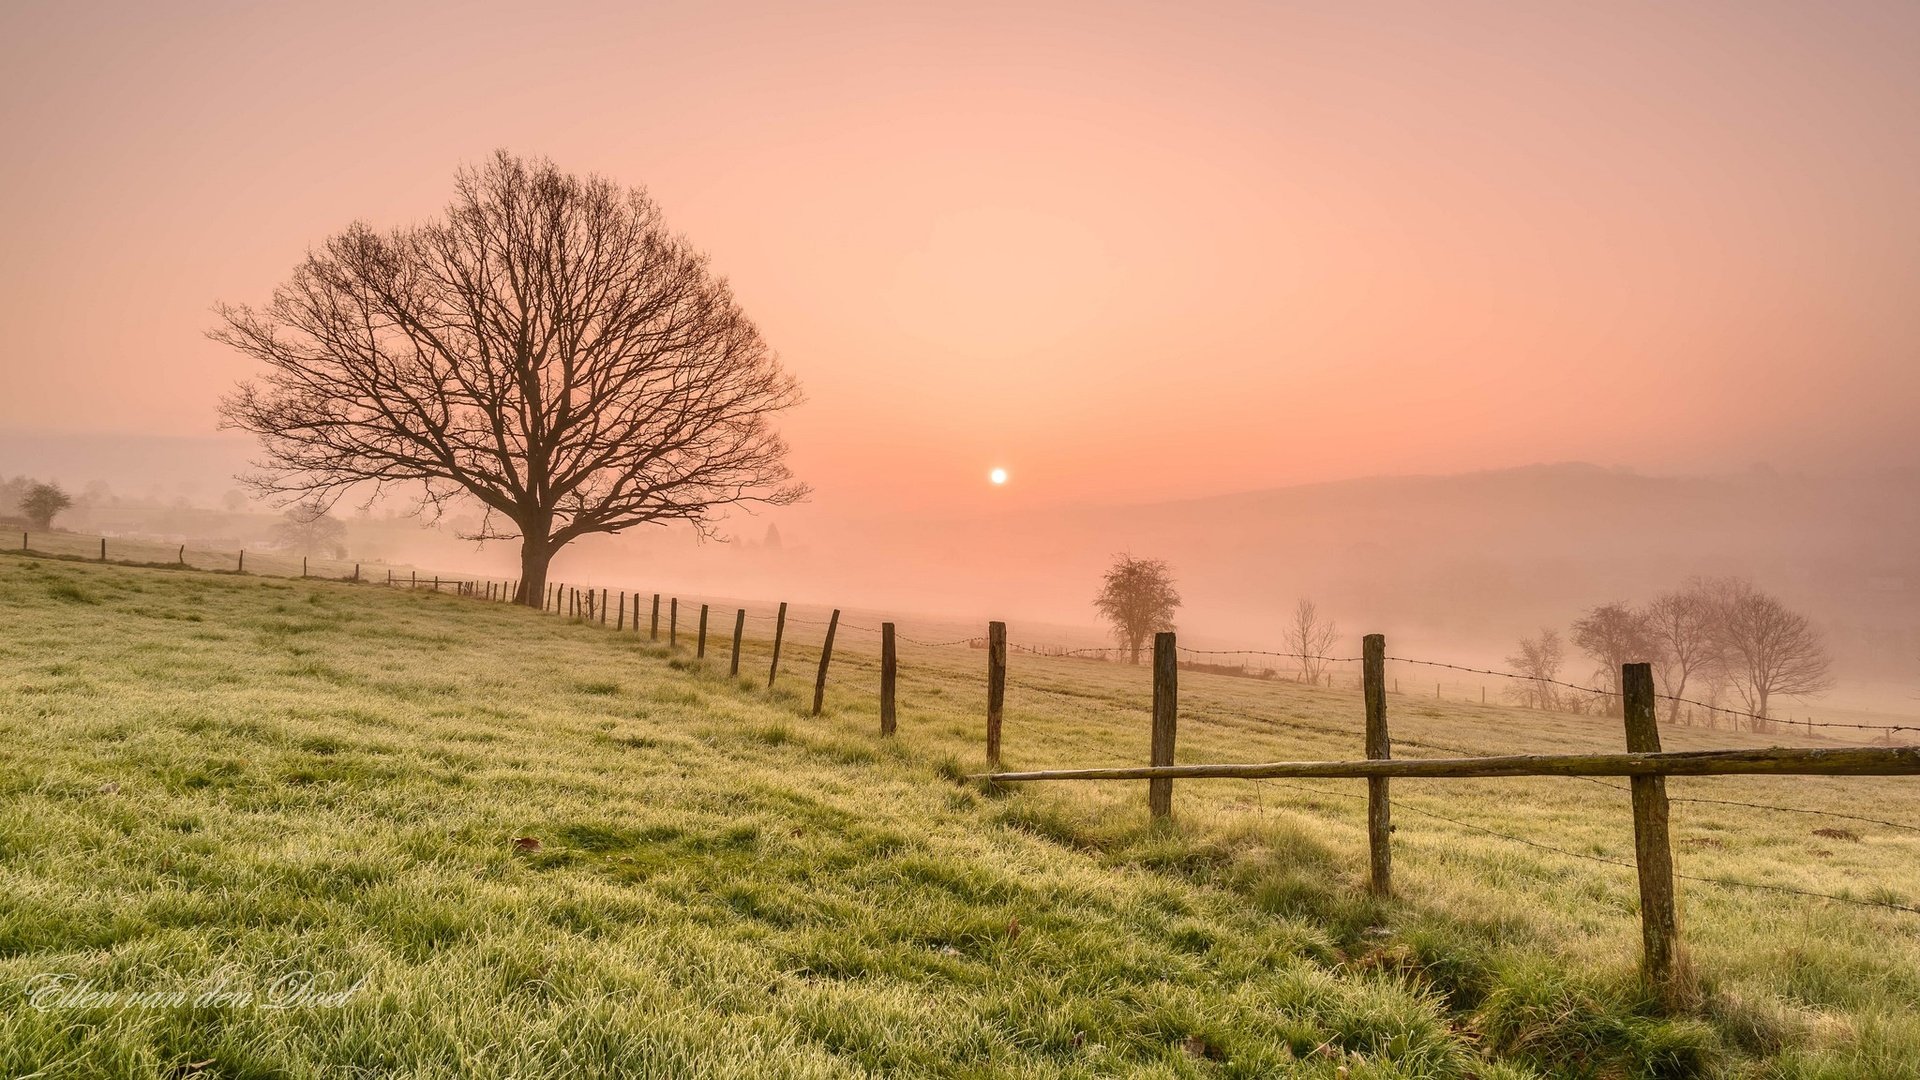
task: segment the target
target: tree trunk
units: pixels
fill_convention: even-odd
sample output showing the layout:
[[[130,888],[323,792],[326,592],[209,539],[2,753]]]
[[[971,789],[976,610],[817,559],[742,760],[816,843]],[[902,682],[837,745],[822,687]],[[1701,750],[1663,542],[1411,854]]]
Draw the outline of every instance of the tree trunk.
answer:
[[[1680,722],[1682,703],[1680,699],[1684,696],[1689,674],[1683,671],[1680,676],[1678,683],[1671,693],[1668,716],[1668,723],[1673,724]]]
[[[514,598],[514,603],[539,609],[544,607],[546,598],[549,566],[553,553],[546,544],[527,538],[522,541],[521,577]]]
[[[1132,665],[1136,666],[1140,665],[1143,642],[1142,636],[1135,634],[1130,639],[1130,657]]]

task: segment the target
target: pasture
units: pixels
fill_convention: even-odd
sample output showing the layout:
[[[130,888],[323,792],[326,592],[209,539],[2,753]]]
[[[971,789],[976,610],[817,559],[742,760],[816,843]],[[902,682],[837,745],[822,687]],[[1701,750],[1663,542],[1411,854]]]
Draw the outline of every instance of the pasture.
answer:
[[[1396,899],[1368,900],[1361,784],[1195,781],[1176,784],[1172,825],[1149,825],[1142,782],[1058,785],[995,792],[956,781],[982,767],[983,652],[902,643],[897,737],[877,735],[878,642],[851,619],[840,627],[823,718],[808,717],[822,612],[795,611],[778,686],[767,691],[768,608],[755,610],[738,678],[726,675],[732,606],[716,611],[707,659],[694,661],[686,600],[679,648],[498,603],[364,585],[97,565],[0,555],[0,1071],[11,1076],[930,1076],[1687,1077],[1911,1077],[1920,1049],[1920,916],[1877,904],[1920,905],[1920,830],[1920,784],[1904,779],[1708,778],[1671,780],[1677,871],[1839,897],[1680,881],[1680,919],[1699,1004],[1666,1016],[1639,991],[1631,829],[1622,785],[1568,779],[1395,781]],[[1016,653],[1007,694],[1004,758],[1012,769],[1145,762],[1149,692],[1147,668]],[[1183,671],[1178,762],[1359,757],[1359,693]],[[1412,693],[1390,701],[1396,756],[1620,749],[1619,721],[1445,702]],[[1684,728],[1664,731],[1669,750],[1816,740]],[[1871,822],[1737,804],[1835,811]]]

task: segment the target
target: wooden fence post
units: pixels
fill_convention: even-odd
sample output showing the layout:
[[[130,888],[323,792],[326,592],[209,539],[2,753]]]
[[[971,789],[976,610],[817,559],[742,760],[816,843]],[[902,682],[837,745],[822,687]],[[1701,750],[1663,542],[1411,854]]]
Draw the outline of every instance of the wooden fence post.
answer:
[[[1630,778],[1643,936],[1642,975],[1665,1003],[1672,1003],[1680,971],[1669,830],[1669,806],[1663,775],[1645,775]],[[1651,664],[1630,662],[1622,667],[1622,691],[1628,753],[1658,753],[1661,749]]]
[[[773,687],[778,671],[779,658],[787,612],[787,602],[781,602],[778,609],[768,685],[769,690]]]
[[[823,711],[824,695],[830,659],[840,614],[839,609],[833,609],[824,640],[817,673],[812,712],[813,717],[819,717]]]
[[[181,544],[177,556],[177,562],[183,566],[187,563],[184,557],[184,544]],[[23,549],[24,547],[24,533],[23,535]]]
[[[988,646],[988,689],[986,735],[986,756],[990,768],[998,768],[1001,762],[1001,740],[1006,677],[1007,652],[1006,647],[1006,627],[1004,622],[994,621],[989,623]]]
[[[677,597],[672,597],[670,601],[669,620],[669,648],[677,647]]]
[[[610,593],[604,587],[601,591],[599,605],[599,620],[603,628],[607,622],[607,609]]]
[[[356,562],[352,581],[358,582],[361,577],[361,565]]]
[[[703,659],[705,654],[709,612],[709,605],[702,603],[700,610],[697,635],[696,654],[696,659]]]
[[[237,572],[244,573],[244,561],[245,553],[242,549],[238,554]]]
[[[1153,691],[1150,766],[1173,765],[1177,722],[1177,662],[1176,638],[1174,632],[1155,633],[1153,659]],[[1149,779],[1149,808],[1153,819],[1170,818],[1173,783],[1171,778]]]
[[[620,594],[618,614],[616,624],[616,631],[620,631],[624,630],[626,611],[627,607],[625,590]]]
[[[1365,723],[1365,751],[1368,758],[1390,759],[1391,749],[1386,710],[1385,652],[1384,635],[1372,634],[1363,638],[1363,672]],[[1368,778],[1368,830],[1370,850],[1370,890],[1375,896],[1385,897],[1391,895],[1391,820],[1389,780],[1383,777]]]
[[[739,671],[740,654],[746,613],[745,609],[738,609],[736,613],[736,620],[733,634],[729,676],[737,678]]]
[[[27,531],[23,531],[22,538],[21,550],[25,551],[29,550],[29,535]],[[184,550],[184,546],[182,546],[182,550]]]
[[[102,537],[100,541],[99,550],[100,550],[99,561],[105,562],[107,558],[107,543],[106,538]]]
[[[895,623],[883,621],[881,646],[880,721],[880,731],[883,736],[892,736],[896,729],[896,704],[897,660]]]
[[[307,556],[303,556],[302,565],[302,573],[301,577],[305,578],[309,576],[309,565]]]
[[[660,594],[653,594],[650,633],[651,640],[658,640],[658,634],[660,618]]]

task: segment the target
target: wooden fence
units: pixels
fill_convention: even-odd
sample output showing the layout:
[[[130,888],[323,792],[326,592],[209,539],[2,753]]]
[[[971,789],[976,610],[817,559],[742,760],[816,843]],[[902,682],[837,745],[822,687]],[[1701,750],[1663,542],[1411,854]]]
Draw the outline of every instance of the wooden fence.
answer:
[[[1679,948],[1666,777],[1741,774],[1847,776],[1920,775],[1920,747],[1854,747],[1835,749],[1768,749],[1662,752],[1651,665],[1631,662],[1621,668],[1626,753],[1611,754],[1518,755],[1440,759],[1392,760],[1387,714],[1384,636],[1368,635],[1363,646],[1365,754],[1364,760],[1173,765],[1177,722],[1177,647],[1173,633],[1160,633],[1154,642],[1152,724],[1148,765],[1133,767],[988,772],[969,779],[997,784],[1051,781],[1147,780],[1149,814],[1162,820],[1172,814],[1172,788],[1175,780],[1214,778],[1365,778],[1368,788],[1369,888],[1380,897],[1392,894],[1391,778],[1585,777],[1624,776],[1629,778],[1643,937],[1642,974],[1663,999],[1672,999],[1687,982]],[[997,762],[997,724],[989,707],[988,762]]]

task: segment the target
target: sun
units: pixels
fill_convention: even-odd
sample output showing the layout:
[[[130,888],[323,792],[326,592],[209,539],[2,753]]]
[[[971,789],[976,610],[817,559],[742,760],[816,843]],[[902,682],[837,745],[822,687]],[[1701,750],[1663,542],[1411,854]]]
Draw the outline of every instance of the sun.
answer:
[[[992,484],[997,485],[1004,485],[1008,479],[1008,474],[1006,469],[997,467],[991,470],[989,474],[989,479]]]

